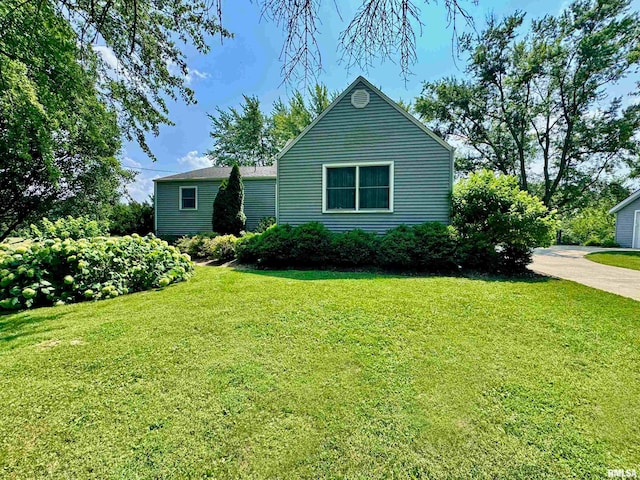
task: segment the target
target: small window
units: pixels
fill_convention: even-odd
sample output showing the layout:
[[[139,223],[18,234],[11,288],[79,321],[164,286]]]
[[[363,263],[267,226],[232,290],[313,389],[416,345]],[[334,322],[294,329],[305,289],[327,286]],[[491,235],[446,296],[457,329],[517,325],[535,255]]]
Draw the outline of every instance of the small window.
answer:
[[[197,210],[197,187],[180,187],[180,210]]]
[[[324,175],[323,179],[324,197],[323,213],[337,212],[353,212],[357,213],[376,212],[393,212],[393,164],[389,162],[379,163],[371,163],[340,165],[324,165]]]

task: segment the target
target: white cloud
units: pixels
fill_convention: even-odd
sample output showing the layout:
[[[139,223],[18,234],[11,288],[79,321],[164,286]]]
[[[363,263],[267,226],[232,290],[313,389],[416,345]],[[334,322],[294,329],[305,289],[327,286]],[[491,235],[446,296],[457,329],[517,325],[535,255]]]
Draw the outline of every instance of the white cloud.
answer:
[[[139,173],[136,177],[135,181],[127,186],[127,192],[130,197],[139,202],[143,202],[149,200],[149,196],[153,194],[153,180],[160,177],[158,175],[148,176],[143,173]]]
[[[142,165],[141,163],[131,158],[132,157],[125,156],[122,160],[121,164],[125,167],[139,168],[143,166]]]
[[[120,63],[113,51],[110,47],[102,45],[94,45],[93,48],[102,58],[109,67],[113,70],[118,70],[120,66]]]
[[[205,72],[200,71],[196,69],[188,68],[188,72],[186,76],[185,77],[185,81],[188,85],[189,84],[195,79],[205,79],[209,78],[209,74]]]
[[[212,166],[211,160],[205,155],[199,155],[197,150],[188,152],[185,156],[178,159],[178,164],[184,164],[193,169],[205,168]]]
[[[172,60],[166,61],[168,70],[170,74],[177,76],[183,76],[186,84],[190,85],[193,81],[206,79],[210,77],[209,73],[193,68],[187,67],[187,72],[185,76],[181,70]]]

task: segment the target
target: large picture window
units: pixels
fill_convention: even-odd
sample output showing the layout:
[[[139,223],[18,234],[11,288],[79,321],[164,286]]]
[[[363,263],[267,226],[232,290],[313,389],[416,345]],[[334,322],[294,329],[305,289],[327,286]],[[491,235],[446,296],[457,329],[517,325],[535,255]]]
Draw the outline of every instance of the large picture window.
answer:
[[[180,210],[197,210],[197,187],[180,187]]]
[[[393,212],[393,164],[389,162],[381,162],[377,163],[341,164],[323,165],[323,213],[352,212],[362,213],[373,212]]]

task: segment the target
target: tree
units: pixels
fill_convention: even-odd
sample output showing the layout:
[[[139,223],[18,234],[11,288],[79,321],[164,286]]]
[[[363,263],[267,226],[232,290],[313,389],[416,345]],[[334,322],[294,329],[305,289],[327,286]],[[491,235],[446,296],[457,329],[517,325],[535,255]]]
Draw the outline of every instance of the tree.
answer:
[[[340,35],[338,49],[342,51],[343,59],[349,67],[356,66],[363,71],[379,61],[389,60],[399,64],[402,75],[405,79],[409,76],[411,66],[417,62],[416,45],[416,29],[421,35],[425,22],[415,1],[409,0],[362,0],[361,4]],[[322,0],[258,0],[264,17],[274,20],[285,31],[285,41],[281,52],[282,72],[284,79],[316,77],[322,69],[322,57],[317,38]],[[461,18],[468,24],[472,24],[472,18],[463,7],[465,0],[445,0],[444,4],[447,19],[453,26],[455,39],[457,25]],[[337,2],[333,1],[338,16],[342,19]],[[428,0],[423,0],[425,5],[438,3]],[[472,0],[468,3],[476,4],[478,0]]]
[[[295,138],[318,116],[322,113],[337,96],[336,93],[329,93],[326,86],[321,84],[316,84],[313,88],[309,88],[307,93],[308,99],[306,99],[301,91],[296,90],[290,100],[288,105],[280,100],[274,103],[272,114],[272,134],[274,139],[274,143],[278,149],[282,148],[288,141]]]
[[[185,85],[188,68],[182,46],[188,43],[201,53],[209,52],[209,36],[217,34],[224,38],[231,35],[220,26],[220,2],[177,0],[170,2],[160,0],[140,1],[86,0],[45,0],[37,2],[21,0],[5,0],[0,8],[0,56],[14,60],[24,60],[29,67],[45,72],[47,57],[37,58],[29,54],[28,49],[58,42],[52,30],[46,27],[49,20],[64,25],[71,34],[80,54],[76,60],[84,67],[91,70],[97,68],[101,74],[95,78],[100,99],[113,111],[118,113],[118,123],[126,139],[138,141],[142,148],[152,157],[146,141],[146,133],[150,131],[157,135],[160,124],[170,124],[166,102],[167,97],[173,99],[180,97],[189,104],[195,102],[193,91]],[[52,81],[50,90],[54,90],[56,85]]]
[[[214,147],[206,153],[216,165],[269,165],[273,162],[277,149],[273,142],[271,135],[270,119],[261,112],[259,98],[244,95],[244,102],[241,106],[241,112],[232,107],[227,112],[217,108],[218,116],[209,115],[213,125],[210,135],[214,140]]]
[[[212,224],[214,231],[222,235],[231,234],[239,236],[241,232],[245,230],[245,226],[246,218],[243,211],[244,193],[244,188],[240,172],[238,165],[234,165],[231,171],[229,179],[222,182],[220,186],[214,202]]]
[[[136,233],[143,236],[149,233],[154,233],[154,216],[153,195],[149,200],[143,202],[131,201],[128,203],[117,203],[113,208],[109,216],[109,230],[112,235],[126,235]]]
[[[467,80],[448,79],[424,84],[423,95],[416,101],[416,111],[442,135],[461,140],[467,154],[458,160],[458,167],[467,172],[483,166],[504,174],[516,175],[522,189],[538,194],[547,206],[566,210],[583,195],[622,165],[634,166],[640,152],[637,134],[640,129],[640,105],[626,105],[621,98],[610,98],[605,87],[632,74],[640,64],[640,19],[625,0],[576,0],[557,17],[549,16],[532,22],[530,31],[526,35],[521,31],[524,18],[522,12],[511,16],[500,22],[492,18],[487,29],[476,37],[467,36],[461,45],[468,56]],[[630,92],[628,96],[637,97],[638,92]]]
[[[308,90],[308,100],[300,90],[295,90],[288,104],[280,100],[275,101],[271,116],[263,114],[260,108],[259,98],[244,95],[244,101],[239,110],[233,107],[225,111],[217,108],[217,115],[209,115],[213,125],[210,135],[214,140],[214,147],[207,153],[215,165],[271,165],[280,149],[290,140],[294,138],[322,112],[336,95],[329,94],[326,86],[317,84]]]
[[[120,148],[120,132],[117,125],[116,113],[102,103],[96,86],[97,70],[81,65],[79,60],[84,54],[66,20],[56,13],[46,2],[40,5],[23,6],[6,28],[0,35],[0,52],[11,50],[11,54],[0,53],[0,177],[2,181],[0,192],[0,240],[4,239],[16,228],[27,222],[37,220],[56,206],[60,206],[61,213],[80,215],[94,211],[120,195],[122,183],[132,178],[130,173],[122,169],[115,157]],[[36,34],[48,38],[45,43],[34,38]],[[34,37],[24,35],[24,31],[34,32]],[[22,27],[29,30],[16,30],[18,24]]]

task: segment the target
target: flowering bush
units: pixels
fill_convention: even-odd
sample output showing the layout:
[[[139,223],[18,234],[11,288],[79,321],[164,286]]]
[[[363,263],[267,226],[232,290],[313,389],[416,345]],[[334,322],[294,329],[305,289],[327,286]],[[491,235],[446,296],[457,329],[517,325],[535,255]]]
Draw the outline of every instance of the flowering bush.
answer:
[[[96,237],[89,239],[50,239],[15,248],[0,245],[0,308],[9,309],[28,308],[115,297],[124,294],[165,286],[187,279],[193,274],[194,266],[189,257],[151,234],[143,238],[136,234],[120,238]]]
[[[73,239],[88,238],[109,234],[108,222],[92,220],[88,217],[83,216],[77,217],[68,216],[60,219],[53,222],[46,218],[43,218],[39,225],[31,225],[29,235],[30,237],[38,240],[53,239],[65,239],[69,238]]]
[[[192,258],[206,258],[209,256],[210,240],[218,236],[218,234],[214,232],[204,233],[193,236],[184,236],[179,238],[175,243],[176,247],[183,253],[189,254]]]

